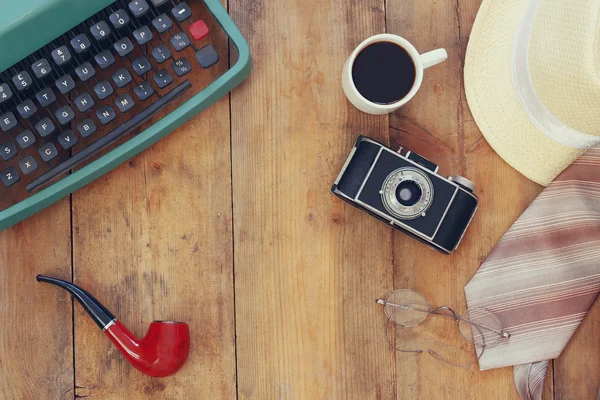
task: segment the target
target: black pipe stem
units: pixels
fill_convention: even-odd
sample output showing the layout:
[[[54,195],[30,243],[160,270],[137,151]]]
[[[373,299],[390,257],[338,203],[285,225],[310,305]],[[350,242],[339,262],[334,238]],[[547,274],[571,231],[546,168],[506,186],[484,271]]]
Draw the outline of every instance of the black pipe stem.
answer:
[[[35,279],[39,282],[48,283],[59,287],[67,291],[80,303],[90,316],[98,325],[103,330],[115,319],[114,315],[109,311],[96,299],[90,294],[75,284],[62,280],[44,276],[39,274]]]

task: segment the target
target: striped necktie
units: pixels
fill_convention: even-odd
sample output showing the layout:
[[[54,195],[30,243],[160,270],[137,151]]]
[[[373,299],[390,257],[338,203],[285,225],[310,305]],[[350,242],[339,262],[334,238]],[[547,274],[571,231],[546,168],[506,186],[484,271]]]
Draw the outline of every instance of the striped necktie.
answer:
[[[481,370],[514,365],[515,384],[522,400],[539,400],[549,360],[558,357],[585,316],[600,292],[600,146],[596,146],[581,156],[550,184],[505,234],[465,288],[468,308],[485,308],[499,315],[512,338],[486,348],[479,362]]]

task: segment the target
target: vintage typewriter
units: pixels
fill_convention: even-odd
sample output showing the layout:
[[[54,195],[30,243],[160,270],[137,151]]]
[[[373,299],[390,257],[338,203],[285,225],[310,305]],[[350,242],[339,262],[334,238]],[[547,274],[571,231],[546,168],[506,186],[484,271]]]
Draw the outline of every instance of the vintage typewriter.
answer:
[[[0,16],[0,230],[5,229],[94,180],[148,147],[226,94],[248,76],[253,65],[247,44],[219,0],[20,0],[5,4]],[[227,37],[230,43],[236,60],[230,62]]]

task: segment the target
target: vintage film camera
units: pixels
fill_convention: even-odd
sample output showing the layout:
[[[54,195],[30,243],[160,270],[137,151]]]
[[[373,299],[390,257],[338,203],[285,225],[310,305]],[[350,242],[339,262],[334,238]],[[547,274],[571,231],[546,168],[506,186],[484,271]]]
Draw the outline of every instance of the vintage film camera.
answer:
[[[381,221],[445,254],[449,254],[457,248],[477,209],[478,199],[473,193],[475,185],[464,177],[445,178],[437,174],[438,166],[415,153],[401,149],[397,152],[365,136],[359,136],[331,190],[334,194],[350,204],[362,209]]]

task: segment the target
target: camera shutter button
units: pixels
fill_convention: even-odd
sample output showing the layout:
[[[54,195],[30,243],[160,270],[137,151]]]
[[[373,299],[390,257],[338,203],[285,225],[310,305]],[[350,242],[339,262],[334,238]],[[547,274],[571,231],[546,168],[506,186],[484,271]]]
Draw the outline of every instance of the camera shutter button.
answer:
[[[467,179],[461,176],[453,176],[452,181],[461,186],[469,190],[470,191],[474,191],[474,190],[476,186],[474,183]]]

